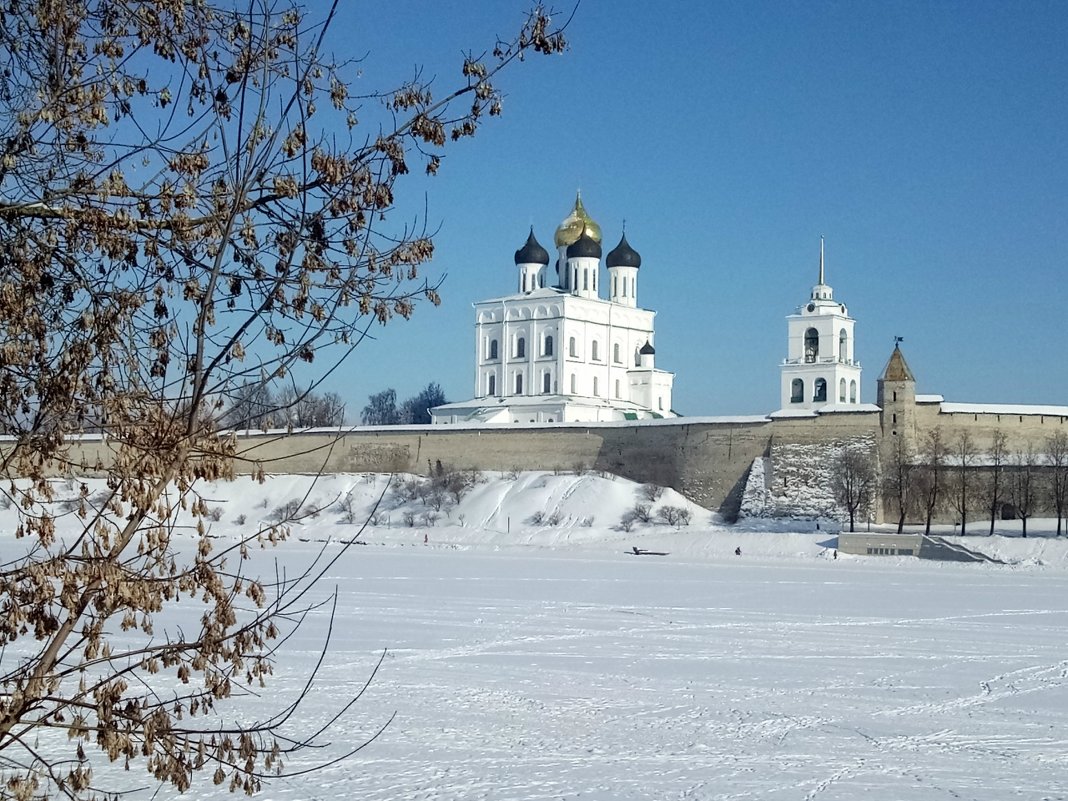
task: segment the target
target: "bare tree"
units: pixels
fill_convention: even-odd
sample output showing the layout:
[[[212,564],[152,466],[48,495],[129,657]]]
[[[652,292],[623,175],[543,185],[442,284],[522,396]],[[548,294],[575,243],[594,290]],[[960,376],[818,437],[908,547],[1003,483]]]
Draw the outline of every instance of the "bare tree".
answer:
[[[1045,462],[1050,467],[1049,484],[1049,491],[1050,501],[1057,518],[1056,536],[1061,536],[1063,523],[1068,505],[1068,434],[1061,432],[1057,432],[1045,440]]]
[[[970,434],[965,431],[960,433],[951,446],[951,455],[954,461],[950,497],[952,505],[959,517],[961,527],[960,534],[965,536],[968,514],[974,505],[975,478],[973,474],[977,459],[977,452]]]
[[[935,427],[924,436],[920,457],[921,463],[917,472],[917,498],[925,517],[925,534],[930,534],[933,517],[943,501],[946,482],[946,463],[948,452],[940,428]]]
[[[1027,521],[1034,513],[1039,497],[1039,481],[1038,464],[1039,458],[1033,445],[1029,442],[1027,446],[1018,451],[1015,456],[1015,464],[1009,473],[1008,479],[1009,497],[1014,509],[1022,524],[1022,537],[1027,537]]]
[[[902,534],[905,521],[914,504],[915,496],[916,467],[914,454],[903,436],[896,436],[893,441],[888,464],[884,475],[883,490],[886,497],[892,500],[898,517],[897,532]]]
[[[1003,478],[1006,457],[1008,456],[1008,439],[1004,432],[996,430],[993,435],[989,455],[990,467],[987,478],[986,487],[986,507],[990,516],[990,526],[989,535],[993,536],[997,519],[1004,499],[1005,490]]]
[[[858,512],[867,510],[870,506],[875,487],[876,473],[870,449],[856,447],[845,447],[841,451],[835,463],[831,477],[833,494],[837,503],[848,511],[849,519],[849,531],[855,531],[855,520]]]
[[[419,276],[434,247],[423,230],[391,222],[398,181],[416,165],[437,173],[446,142],[473,135],[485,118],[501,112],[498,72],[528,53],[558,53],[565,42],[541,8],[533,11],[515,38],[499,40],[485,57],[464,57],[455,86],[438,92],[418,78],[390,90],[352,93],[357,64],[337,64],[325,55],[335,6],[313,20],[303,10],[250,0],[243,4],[67,1],[56,3],[8,3],[0,17],[0,274],[0,424],[11,437],[0,446],[3,486],[17,495],[19,547],[0,567],[0,652],[7,655],[0,670],[0,787],[5,798],[100,797],[116,788],[97,787],[93,762],[121,760],[184,792],[199,773],[252,793],[296,752],[319,744],[323,731],[291,741],[279,734],[293,707],[259,723],[224,723],[216,709],[247,683],[267,682],[287,619],[306,606],[301,596],[320,571],[265,583],[241,574],[249,543],[284,540],[288,521],[280,520],[222,548],[208,536],[210,508],[197,491],[202,481],[233,478],[239,445],[220,427],[219,414],[242,399],[249,384],[268,390],[303,374],[313,389],[359,343],[371,325],[411,315],[418,300],[438,303],[437,284]],[[89,430],[106,436],[106,496],[98,501],[84,484],[67,515],[58,515],[53,477],[81,467],[70,442]],[[200,625],[191,631],[164,630],[158,615],[184,596],[183,605],[198,604]],[[196,516],[196,548],[177,548],[171,540],[179,507]]]

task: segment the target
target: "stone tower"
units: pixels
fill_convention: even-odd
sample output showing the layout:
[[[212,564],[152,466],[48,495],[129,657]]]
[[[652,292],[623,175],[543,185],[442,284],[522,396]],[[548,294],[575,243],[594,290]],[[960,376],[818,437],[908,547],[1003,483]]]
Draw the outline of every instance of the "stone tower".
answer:
[[[894,350],[881,376],[877,382],[877,403],[881,410],[880,420],[884,442],[890,442],[892,437],[903,436],[909,444],[915,444],[916,430],[915,412],[916,405],[915,378],[902,353],[899,345],[895,344]]]

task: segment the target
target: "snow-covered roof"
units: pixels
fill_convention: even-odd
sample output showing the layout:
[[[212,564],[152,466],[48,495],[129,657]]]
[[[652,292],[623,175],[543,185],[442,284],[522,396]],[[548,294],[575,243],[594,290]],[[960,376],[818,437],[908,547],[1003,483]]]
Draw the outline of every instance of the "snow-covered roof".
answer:
[[[915,399],[917,404],[941,403],[944,402],[944,396],[939,394],[916,394]]]
[[[1068,406],[1017,404],[998,404],[958,403],[942,402],[940,409],[941,413],[949,413],[1006,415],[1068,417]]]
[[[819,407],[816,411],[819,415],[830,414],[867,413],[879,412],[882,410],[877,405],[868,403],[852,404],[835,403]]]

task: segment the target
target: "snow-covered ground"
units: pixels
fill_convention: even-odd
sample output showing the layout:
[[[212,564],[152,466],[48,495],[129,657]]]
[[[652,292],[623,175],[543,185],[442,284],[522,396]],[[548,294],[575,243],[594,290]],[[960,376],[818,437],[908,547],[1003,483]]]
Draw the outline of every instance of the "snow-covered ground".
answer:
[[[427,507],[387,491],[373,524],[331,569],[317,591],[338,591],[338,612],[327,660],[290,734],[309,731],[360,690],[385,648],[388,655],[362,698],[335,728],[332,748],[307,758],[322,759],[365,740],[392,717],[384,732],[356,756],[317,773],[271,784],[262,797],[276,799],[822,799],[1068,799],[1068,568],[1066,538],[968,537],[965,543],[1016,563],[1009,566],[928,562],[898,557],[831,557],[836,537],[812,521],[729,527],[670,491],[650,506],[689,509],[690,526],[634,525],[629,532],[616,528],[624,512],[645,500],[641,488],[620,478],[529,473],[483,481],[428,526]],[[312,560],[326,539],[350,539],[359,529],[335,502],[352,493],[353,519],[362,519],[385,487],[383,476],[333,476],[316,481],[296,476],[218,486],[209,505],[221,509],[211,533],[225,540],[292,500],[303,499],[305,509],[333,505],[293,527],[295,541],[255,557],[272,574],[276,557],[291,572]],[[267,697],[241,700],[240,716],[255,719],[297,691],[318,657],[327,619],[320,612],[288,642]],[[231,797],[206,781],[193,789],[196,798]],[[635,557],[632,547],[666,554]],[[145,784],[136,767],[126,781]]]

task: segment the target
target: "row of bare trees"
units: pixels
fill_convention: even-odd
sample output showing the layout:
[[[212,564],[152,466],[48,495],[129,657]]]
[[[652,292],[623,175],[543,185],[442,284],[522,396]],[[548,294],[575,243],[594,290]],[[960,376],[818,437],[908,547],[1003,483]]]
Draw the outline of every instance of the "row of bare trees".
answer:
[[[995,430],[988,448],[980,448],[971,434],[965,431],[948,441],[939,427],[926,432],[914,449],[903,436],[895,439],[883,471],[881,484],[876,483],[873,459],[868,451],[847,448],[840,457],[833,473],[837,501],[850,512],[851,520],[862,502],[871,503],[877,486],[896,516],[899,533],[909,519],[923,520],[928,535],[933,521],[943,513],[950,513],[960,525],[960,534],[967,534],[969,521],[988,520],[990,535],[1006,512],[1021,520],[1022,533],[1026,538],[1028,520],[1046,509],[1056,517],[1056,534],[1061,536],[1068,510],[1068,433],[1056,432],[1037,444],[1030,442],[1013,450],[1006,434]],[[862,485],[866,495],[853,490]]]

